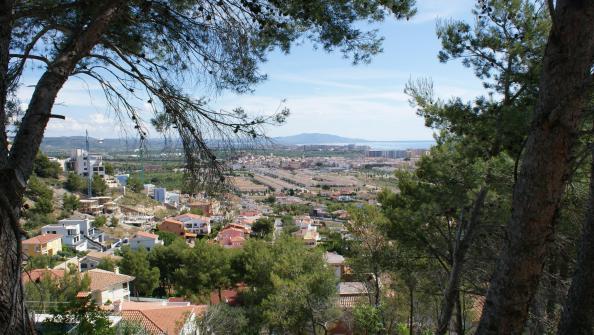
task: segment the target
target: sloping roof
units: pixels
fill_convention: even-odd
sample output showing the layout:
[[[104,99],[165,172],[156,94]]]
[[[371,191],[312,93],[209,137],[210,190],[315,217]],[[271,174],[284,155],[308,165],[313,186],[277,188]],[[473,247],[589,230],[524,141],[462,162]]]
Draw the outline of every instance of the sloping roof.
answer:
[[[363,295],[367,294],[367,289],[364,283],[360,282],[340,282],[339,285],[339,295]]]
[[[172,218],[166,218],[163,222],[162,224],[169,223],[169,224],[173,224],[183,226],[183,223],[179,221]]]
[[[194,214],[190,213],[185,213],[187,214],[182,214],[174,217],[173,219],[178,221],[182,221],[182,222],[193,219],[205,221],[210,221],[210,217],[199,215]]]
[[[90,279],[90,287],[91,291],[108,289],[111,286],[122,283],[129,282],[135,279],[135,277],[130,276],[116,273],[99,269],[93,269],[86,272]]]
[[[22,241],[22,244],[29,244],[33,245],[38,244],[44,244],[54,240],[62,237],[62,235],[58,234],[44,234],[46,235],[41,235],[30,238]]]
[[[181,328],[189,317],[193,314],[200,315],[206,310],[207,306],[203,305],[175,306],[169,306],[158,303],[133,303],[125,301],[122,305],[123,309],[120,313],[124,319],[140,323],[146,330],[148,334],[154,335],[169,334],[167,335],[178,334]]]
[[[324,256],[325,259],[328,264],[337,265],[344,264],[345,260],[345,258],[341,255],[337,253],[333,252],[326,252]]]
[[[148,317],[141,311],[135,310],[126,310],[120,312],[123,320],[125,320],[135,324],[139,324],[143,328],[147,335],[166,335],[165,331],[157,325]]]
[[[159,236],[158,235],[147,232],[141,231],[139,231],[135,233],[135,236],[147,238],[152,239],[158,239]]]
[[[54,279],[61,278],[64,276],[65,270],[63,269],[35,269],[27,271],[23,271],[22,276],[22,280],[24,284],[31,281],[35,282],[38,281],[46,275]]]
[[[85,257],[92,258],[98,260],[100,260],[106,258],[110,258],[114,260],[120,260],[123,258],[120,256],[118,256],[104,252],[93,251],[89,251]]]

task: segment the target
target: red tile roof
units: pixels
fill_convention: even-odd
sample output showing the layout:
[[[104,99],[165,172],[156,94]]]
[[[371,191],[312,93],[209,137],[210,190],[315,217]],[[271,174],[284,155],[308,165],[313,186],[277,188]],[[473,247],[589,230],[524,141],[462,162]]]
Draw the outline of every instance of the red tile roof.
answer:
[[[44,234],[46,235],[41,235],[30,238],[22,241],[22,244],[44,244],[54,240],[62,237],[62,235],[58,234]]]
[[[151,239],[158,239],[159,236],[158,235],[147,232],[141,231],[139,231],[135,233],[136,236],[143,237]]]

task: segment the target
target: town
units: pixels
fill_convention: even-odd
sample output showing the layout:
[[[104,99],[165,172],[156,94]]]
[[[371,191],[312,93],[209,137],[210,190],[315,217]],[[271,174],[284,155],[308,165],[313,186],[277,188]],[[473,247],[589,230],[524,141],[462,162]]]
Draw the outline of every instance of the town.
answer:
[[[593,335],[594,331],[594,17],[594,0],[306,0],[0,0],[0,333],[31,335],[516,335]]]
[[[184,180],[182,167],[168,171],[158,164],[144,164],[140,170],[124,171],[125,161],[111,160],[77,147],[50,158],[40,151],[26,197],[25,227],[31,237],[22,242],[26,266],[23,276],[27,291],[27,301],[39,325],[46,324],[53,306],[58,303],[48,287],[74,284],[80,291],[73,293],[76,299],[90,299],[108,313],[111,323],[134,322],[151,334],[177,334],[195,328],[195,319],[202,316],[208,308],[221,303],[232,307],[254,304],[250,299],[265,300],[253,292],[263,287],[259,264],[249,264],[261,247],[274,258],[266,260],[274,267],[292,252],[314,264],[286,264],[308,277],[311,266],[318,267],[316,271],[329,271],[324,284],[334,287],[334,291],[316,292],[313,287],[304,287],[313,298],[322,300],[335,315],[324,321],[329,335],[352,331],[349,313],[357,303],[374,293],[367,273],[355,273],[347,258],[349,241],[359,238],[349,224],[351,208],[376,207],[378,193],[394,181],[394,170],[412,171],[419,159],[428,153],[428,149],[389,150],[381,151],[360,147],[353,157],[332,156],[286,157],[281,155],[245,153],[228,162],[228,188],[218,195],[206,192],[184,193],[183,187],[168,189],[173,183],[160,180]],[[353,146],[320,146],[308,150],[356,150]]]

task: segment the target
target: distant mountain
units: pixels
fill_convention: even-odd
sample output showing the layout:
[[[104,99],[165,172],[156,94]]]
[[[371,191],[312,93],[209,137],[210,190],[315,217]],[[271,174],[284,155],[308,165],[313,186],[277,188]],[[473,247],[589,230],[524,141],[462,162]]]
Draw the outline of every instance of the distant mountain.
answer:
[[[303,133],[295,135],[282,137],[275,137],[272,139],[274,143],[288,145],[313,144],[326,144],[330,143],[345,144],[350,144],[364,142],[369,142],[363,139],[348,138],[335,135],[319,133]]]
[[[369,141],[361,139],[348,138],[329,134],[315,133],[303,133],[301,134],[283,137],[276,137],[272,138],[273,143],[281,145],[309,145],[322,144],[351,144],[365,142]],[[132,138],[128,139],[120,138],[112,138],[100,139],[89,137],[89,143],[92,152],[99,153],[103,153],[117,151],[132,151],[139,148],[139,144],[138,139]],[[66,136],[62,137],[45,137],[42,142],[41,146],[41,150],[45,152],[68,152],[72,149],[79,148],[85,148],[86,145],[84,136]],[[146,145],[149,150],[159,150],[163,148],[165,144],[163,139],[156,138],[152,139],[148,139]],[[175,140],[167,145],[175,147],[181,147],[179,140]],[[211,145],[216,146],[216,141],[208,141]]]

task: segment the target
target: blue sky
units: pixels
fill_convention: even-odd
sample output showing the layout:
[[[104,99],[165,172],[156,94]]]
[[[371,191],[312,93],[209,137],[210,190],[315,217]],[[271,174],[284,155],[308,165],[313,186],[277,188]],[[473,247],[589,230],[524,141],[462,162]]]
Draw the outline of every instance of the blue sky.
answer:
[[[290,55],[272,53],[261,67],[262,72],[268,74],[268,80],[257,86],[252,94],[239,95],[223,92],[211,98],[211,107],[229,109],[240,106],[256,114],[265,114],[274,112],[282,99],[287,99],[285,104],[291,111],[291,115],[284,126],[267,128],[269,136],[284,136],[307,132],[329,133],[343,136],[376,140],[423,140],[432,138],[432,131],[424,127],[423,121],[408,104],[408,98],[402,91],[409,78],[432,77],[437,94],[444,98],[459,96],[469,99],[481,93],[481,84],[473,75],[471,69],[465,68],[458,62],[442,64],[437,61],[437,53],[441,47],[435,35],[435,23],[437,18],[452,18],[473,20],[470,12],[475,0],[418,0],[418,15],[410,21],[397,22],[390,18],[377,26],[384,37],[384,52],[373,59],[371,64],[354,66],[339,53],[326,53],[321,50],[315,50],[308,44],[294,47]],[[91,136],[107,138],[125,136],[120,124],[107,109],[104,99],[96,84],[72,78],[60,92],[54,112],[66,115],[67,120],[51,119],[45,136],[60,136],[83,135],[86,128]],[[35,83],[36,71],[26,74],[19,96],[23,103],[27,102],[33,89],[27,86]],[[151,132],[151,137],[157,137],[157,133]],[[201,89],[196,88],[197,96]]]

